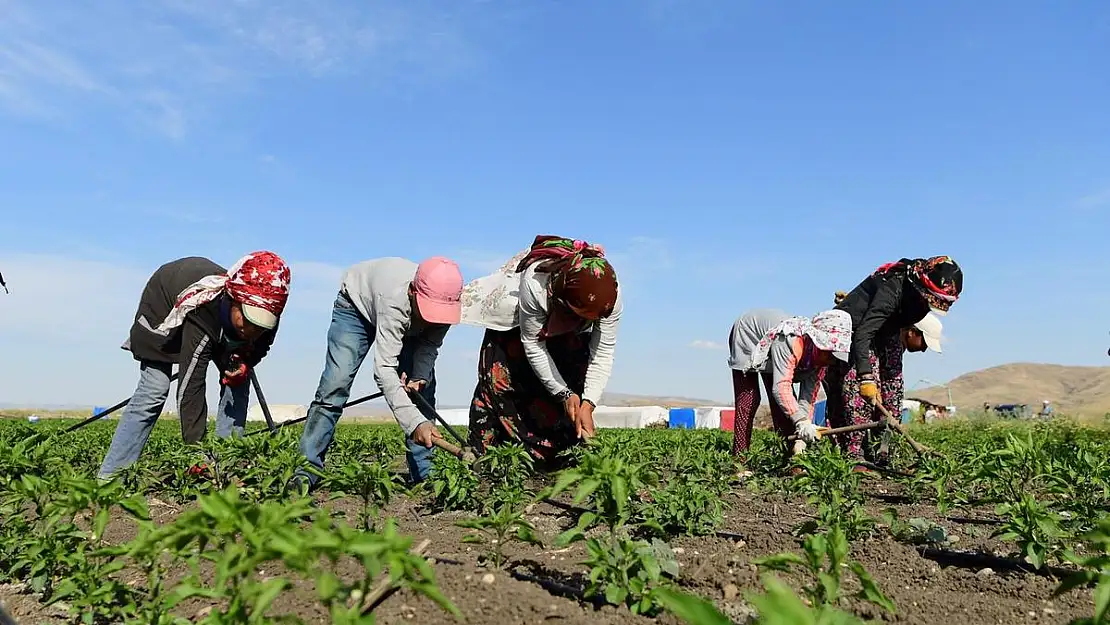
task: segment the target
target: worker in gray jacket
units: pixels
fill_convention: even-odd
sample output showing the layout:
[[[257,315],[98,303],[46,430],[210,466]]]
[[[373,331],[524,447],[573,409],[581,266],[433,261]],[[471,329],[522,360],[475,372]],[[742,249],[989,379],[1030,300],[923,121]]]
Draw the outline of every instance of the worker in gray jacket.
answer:
[[[447,331],[460,320],[463,279],[456,263],[442,257],[432,257],[418,264],[402,258],[391,257],[363,262],[348,269],[333,307],[325,364],[315,397],[310,406],[300,444],[301,453],[313,467],[322,471],[327,450],[333,440],[335,428],[360,366],[373,347],[374,357],[374,378],[405,435],[408,445],[408,465],[412,481],[423,481],[430,471],[434,441],[442,435],[409,398],[409,392],[419,392],[431,407],[435,405],[435,361]],[[306,493],[316,485],[319,476],[302,469],[289,483],[290,490]]]

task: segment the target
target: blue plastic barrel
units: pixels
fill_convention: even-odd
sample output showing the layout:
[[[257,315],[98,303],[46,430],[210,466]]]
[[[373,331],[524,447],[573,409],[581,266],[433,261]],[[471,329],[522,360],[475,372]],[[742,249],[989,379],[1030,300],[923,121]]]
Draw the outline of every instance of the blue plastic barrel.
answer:
[[[901,424],[907,424],[911,423],[913,416],[912,411],[908,408],[903,408],[901,415]]]
[[[107,408],[102,406],[93,406],[92,416],[96,416],[104,412]]]
[[[695,408],[671,408],[669,411],[669,428],[694,429],[696,424],[695,413]]]
[[[826,426],[826,401],[823,400],[816,403],[814,407],[814,415],[813,420],[815,425],[820,426]]]

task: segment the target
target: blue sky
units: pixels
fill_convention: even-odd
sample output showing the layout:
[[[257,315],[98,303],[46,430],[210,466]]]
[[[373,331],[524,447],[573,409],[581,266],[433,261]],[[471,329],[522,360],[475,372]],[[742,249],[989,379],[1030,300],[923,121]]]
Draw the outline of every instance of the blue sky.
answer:
[[[294,263],[292,298],[276,348],[258,371],[272,402],[308,403],[320,373],[331,304],[344,266],[378,256],[452,255],[470,279],[487,273],[541,232],[599,241],[610,250],[627,295],[611,391],[729,398],[731,389],[723,344],[732,321],[748,308],[772,306],[807,315],[829,306],[834,289],[852,287],[879,264],[902,257],[950,253],[965,267],[966,293],[946,319],[946,353],[909,356],[906,378],[944,380],[970,370],[1015,361],[1105,365],[1108,336],[1105,241],[1110,203],[1110,4],[1095,1],[776,3],[733,0],[630,0],[606,2],[189,0],[105,1],[96,4],[0,0],[0,267],[13,292],[0,300],[0,403],[110,403],[133,390],[137,366],[120,350],[144,280],[161,262],[194,253],[228,264],[254,248],[272,249]],[[440,358],[441,402],[464,403],[472,392],[480,331],[459,327],[450,334]],[[374,390],[366,369],[355,392]]]

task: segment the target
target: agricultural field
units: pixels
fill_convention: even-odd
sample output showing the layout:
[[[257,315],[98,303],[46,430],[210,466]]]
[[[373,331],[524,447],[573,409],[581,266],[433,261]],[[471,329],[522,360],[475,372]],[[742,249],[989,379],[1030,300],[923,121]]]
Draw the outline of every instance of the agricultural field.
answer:
[[[913,429],[914,436],[937,452],[920,461],[898,440],[895,472],[861,474],[830,445],[820,444],[796,462],[806,472],[792,476],[777,437],[758,431],[749,465],[755,476],[741,480],[728,453],[731,435],[722,432],[661,430],[607,431],[573,454],[568,469],[550,476],[535,475],[523,449],[507,446],[485,456],[473,468],[440,451],[432,479],[417,488],[406,487],[401,433],[395,426],[339,426],[322,489],[308,499],[288,498],[282,488],[297,468],[299,427],[228,441],[213,438],[194,448],[182,445],[174,423],[159,424],[140,463],[106,485],[93,478],[115,425],[103,422],[67,435],[60,430],[73,421],[26,422],[0,420],[0,601],[19,623],[248,624],[279,623],[551,623],[846,624],[872,621],[907,623],[1110,623],[1110,430],[1062,421],[1031,424],[967,420]]]

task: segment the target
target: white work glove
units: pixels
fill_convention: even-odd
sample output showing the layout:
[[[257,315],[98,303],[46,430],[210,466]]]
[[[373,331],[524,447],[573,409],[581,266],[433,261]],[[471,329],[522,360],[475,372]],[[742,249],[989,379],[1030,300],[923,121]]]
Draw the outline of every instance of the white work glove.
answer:
[[[805,420],[795,424],[797,437],[808,444],[817,442],[818,438],[818,433],[817,428],[811,421]]]

